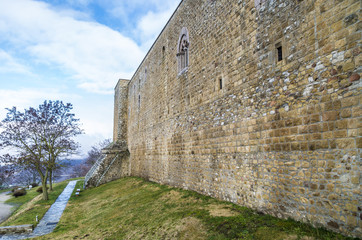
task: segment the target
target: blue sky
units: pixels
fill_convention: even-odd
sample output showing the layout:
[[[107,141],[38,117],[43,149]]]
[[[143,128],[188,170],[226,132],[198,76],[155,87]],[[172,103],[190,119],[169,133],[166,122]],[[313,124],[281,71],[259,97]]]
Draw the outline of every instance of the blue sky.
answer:
[[[45,100],[59,100],[72,103],[74,107],[74,113],[81,120],[85,134],[77,139],[82,145],[81,153],[86,153],[90,147],[103,139],[112,137],[113,119],[113,89],[119,78],[130,78],[181,0],[35,0],[0,0],[0,119],[5,119],[6,109],[15,106],[21,109],[38,106]]]

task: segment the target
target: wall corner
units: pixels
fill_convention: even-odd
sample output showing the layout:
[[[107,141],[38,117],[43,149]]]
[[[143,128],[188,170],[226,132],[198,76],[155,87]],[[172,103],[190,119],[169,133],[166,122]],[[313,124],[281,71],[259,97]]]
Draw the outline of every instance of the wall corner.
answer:
[[[128,115],[127,111],[128,99],[128,85],[130,81],[125,79],[119,79],[117,84],[115,88],[114,103],[114,115],[113,138],[113,142],[121,142],[126,144],[127,142],[127,115]]]

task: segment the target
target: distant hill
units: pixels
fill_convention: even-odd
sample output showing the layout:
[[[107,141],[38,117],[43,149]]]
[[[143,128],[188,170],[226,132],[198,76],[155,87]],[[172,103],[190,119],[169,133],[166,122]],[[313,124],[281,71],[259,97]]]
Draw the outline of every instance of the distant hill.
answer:
[[[59,163],[62,167],[58,169],[53,173],[54,175],[54,181],[59,182],[60,182],[78,175],[80,174],[76,174],[79,172],[79,166],[80,166],[84,163],[85,159],[68,159],[64,160],[61,160]]]
[[[81,164],[84,163],[85,159],[67,159],[65,160],[61,160],[60,163],[61,165],[72,166],[76,166]]]

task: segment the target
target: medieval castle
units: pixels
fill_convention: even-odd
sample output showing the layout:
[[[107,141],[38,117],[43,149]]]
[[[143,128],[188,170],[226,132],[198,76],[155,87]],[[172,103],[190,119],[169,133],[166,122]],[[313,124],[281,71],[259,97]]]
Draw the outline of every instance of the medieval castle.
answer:
[[[361,138],[361,36],[361,0],[183,0],[141,63],[131,80],[119,80],[115,89],[114,144],[106,150],[107,157],[100,159],[87,175],[85,186],[95,186],[122,176],[140,176],[156,182],[192,190],[280,217],[289,217],[353,236],[362,237]]]

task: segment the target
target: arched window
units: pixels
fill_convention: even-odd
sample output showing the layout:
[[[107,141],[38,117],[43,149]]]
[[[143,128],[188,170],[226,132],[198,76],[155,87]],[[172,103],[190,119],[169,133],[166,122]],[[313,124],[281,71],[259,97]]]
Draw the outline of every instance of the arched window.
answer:
[[[178,43],[177,50],[177,54],[178,68],[178,72],[180,73],[185,69],[188,67],[189,63],[189,35],[186,27],[183,27],[181,31]]]

